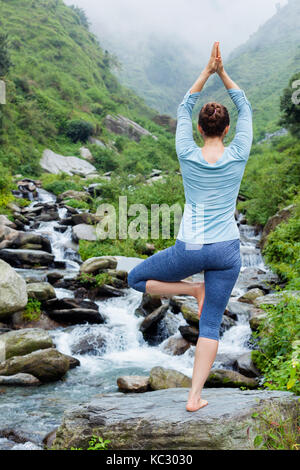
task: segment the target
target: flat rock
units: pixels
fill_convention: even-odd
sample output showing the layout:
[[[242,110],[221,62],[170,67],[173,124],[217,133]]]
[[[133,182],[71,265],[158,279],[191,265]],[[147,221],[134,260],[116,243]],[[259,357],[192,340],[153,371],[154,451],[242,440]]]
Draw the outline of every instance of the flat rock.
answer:
[[[61,450],[76,447],[87,448],[89,440],[93,435],[104,436],[111,441],[110,448],[116,450],[179,450],[242,450],[253,449],[253,441],[257,433],[257,421],[251,417],[254,412],[260,413],[271,405],[277,407],[281,406],[287,419],[295,416],[298,398],[291,393],[279,391],[242,391],[238,389],[223,388],[217,389],[204,389],[202,397],[210,402],[205,408],[193,413],[187,412],[185,406],[187,401],[189,388],[174,388],[172,389],[146,392],[142,394],[132,394],[116,393],[102,394],[86,403],[75,406],[64,413],[63,421],[56,434],[56,438],[53,444],[54,448]]]
[[[90,258],[83,263],[80,268],[80,271],[89,274],[96,273],[104,269],[114,269],[116,268],[118,263],[116,258],[111,256],[101,256],[103,257],[98,257]]]
[[[41,383],[37,378],[32,375],[23,373],[19,373],[11,376],[0,376],[0,385],[3,386],[33,386],[40,385]]]
[[[40,161],[40,166],[46,171],[52,174],[58,174],[63,172],[71,176],[73,175],[86,176],[97,173],[96,168],[90,163],[82,159],[77,157],[71,156],[66,157],[55,153],[49,149],[45,149],[43,153],[42,158]]]
[[[0,258],[8,263],[14,267],[21,267],[24,265],[28,265],[32,266],[37,265],[46,266],[51,265],[54,261],[54,255],[40,250],[11,249],[2,249],[0,252]]]

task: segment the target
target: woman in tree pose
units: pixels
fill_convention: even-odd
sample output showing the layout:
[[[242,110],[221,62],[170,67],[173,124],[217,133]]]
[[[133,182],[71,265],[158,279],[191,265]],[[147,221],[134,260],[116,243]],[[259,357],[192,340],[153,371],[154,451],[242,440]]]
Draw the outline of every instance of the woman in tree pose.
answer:
[[[129,273],[128,284],[140,292],[163,296],[184,295],[193,296],[197,299],[199,307],[199,337],[196,345],[192,381],[186,406],[186,411],[196,411],[208,404],[201,396],[204,385],[217,354],[220,328],[222,317],[241,269],[240,237],[235,218],[236,201],[253,140],[252,119],[252,108],[244,93],[230,78],[224,68],[219,43],[215,41],[209,62],[183,100],[178,109],[178,120],[176,136],[176,149],[180,164],[185,192],[186,205],[175,245],[148,258]],[[222,81],[238,111],[238,118],[235,138],[228,147],[224,147],[223,141],[230,128],[230,118],[227,110],[223,105],[213,102],[205,104],[199,113],[198,129],[204,140],[204,146],[199,148],[193,140],[192,113],[195,104],[207,80],[214,73],[218,74]],[[188,277],[204,271],[204,283],[183,281]]]

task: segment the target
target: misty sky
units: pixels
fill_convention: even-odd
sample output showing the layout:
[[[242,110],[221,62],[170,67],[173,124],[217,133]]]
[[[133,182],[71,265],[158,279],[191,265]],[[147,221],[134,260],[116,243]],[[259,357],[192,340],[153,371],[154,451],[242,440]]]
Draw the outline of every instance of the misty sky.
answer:
[[[85,10],[92,24],[92,31],[96,30],[101,43],[101,28],[105,36],[105,29],[111,35],[116,35],[125,40],[136,40],[145,38],[151,33],[176,37],[183,40],[193,48],[201,41],[201,51],[205,45],[209,47],[214,40],[220,40],[223,46],[224,57],[237,46],[243,43],[268,19],[276,12],[276,4],[286,5],[287,0],[145,0],[65,0],[66,5],[75,4]]]

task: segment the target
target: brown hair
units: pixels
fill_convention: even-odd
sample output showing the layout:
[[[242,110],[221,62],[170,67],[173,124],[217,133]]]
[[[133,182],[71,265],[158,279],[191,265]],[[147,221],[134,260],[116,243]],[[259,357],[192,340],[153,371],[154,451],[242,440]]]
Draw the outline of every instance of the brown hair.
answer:
[[[199,119],[198,123],[202,128],[206,136],[212,137],[221,136],[226,128],[230,123],[230,119],[228,111],[226,107],[218,103],[214,102],[210,102],[203,106],[201,110],[199,115]]]

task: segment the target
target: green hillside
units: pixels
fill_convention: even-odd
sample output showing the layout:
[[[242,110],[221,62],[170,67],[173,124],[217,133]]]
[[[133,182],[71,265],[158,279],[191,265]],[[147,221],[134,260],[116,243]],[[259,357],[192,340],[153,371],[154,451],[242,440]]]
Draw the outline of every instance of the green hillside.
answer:
[[[255,139],[259,140],[264,137],[265,133],[274,131],[280,127],[278,123],[280,111],[280,97],[290,78],[295,72],[300,71],[300,49],[299,45],[300,35],[299,25],[300,21],[300,2],[296,0],[289,0],[288,4],[283,7],[254,34],[250,38],[246,43],[235,50],[226,62],[226,69],[235,81],[244,89],[252,103],[254,114]],[[204,100],[214,99],[232,107],[223,89],[220,80],[217,78],[209,83],[204,92]]]
[[[111,71],[113,58],[108,52],[101,49],[96,38],[88,29],[84,12],[67,6],[60,0],[0,0],[0,35],[7,35],[8,51],[11,63],[8,73],[4,77],[7,89],[7,103],[0,108],[2,125],[1,134],[0,163],[8,167],[11,171],[26,174],[38,174],[40,170],[38,161],[44,148],[48,147],[61,154],[78,155],[80,145],[75,145],[67,136],[71,120],[82,120],[88,122],[92,127],[95,135],[110,140],[102,125],[103,118],[109,113],[120,113],[150,128],[152,132],[168,134],[149,120],[156,113],[131,91],[121,86]]]

